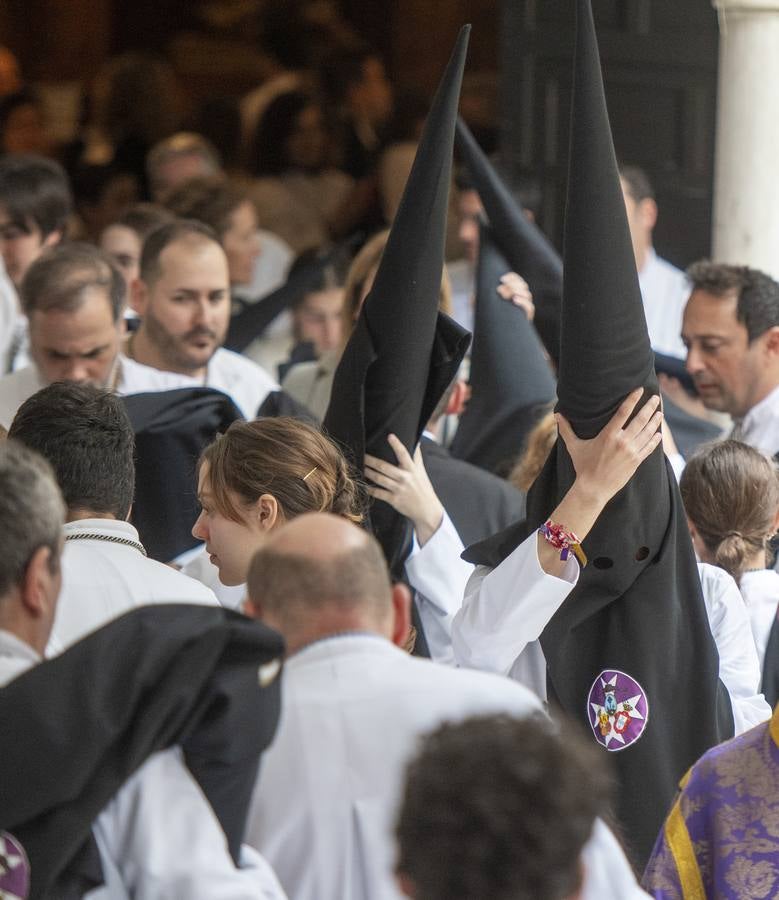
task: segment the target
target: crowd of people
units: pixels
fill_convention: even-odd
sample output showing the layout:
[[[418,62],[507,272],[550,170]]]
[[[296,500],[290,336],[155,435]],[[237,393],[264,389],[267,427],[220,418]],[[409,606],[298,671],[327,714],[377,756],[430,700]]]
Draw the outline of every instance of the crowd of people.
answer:
[[[232,146],[216,148],[204,131],[182,130],[169,69],[140,55],[107,65],[80,141],[58,150],[45,140],[34,97],[12,66],[0,106],[0,525],[6,546],[0,565],[0,869],[0,898],[284,900],[517,900],[746,898],[779,896],[779,787],[779,590],[774,541],[779,519],[779,282],[749,267],[699,260],[682,272],[656,255],[651,237],[659,210],[646,173],[615,161],[590,1],[577,0],[568,197],[562,259],[540,229],[537,190],[512,190],[457,113],[469,39],[463,28],[426,117],[413,102],[393,126],[393,92],[378,54],[341,31],[313,41],[306,61],[278,56],[273,74],[237,107]]]

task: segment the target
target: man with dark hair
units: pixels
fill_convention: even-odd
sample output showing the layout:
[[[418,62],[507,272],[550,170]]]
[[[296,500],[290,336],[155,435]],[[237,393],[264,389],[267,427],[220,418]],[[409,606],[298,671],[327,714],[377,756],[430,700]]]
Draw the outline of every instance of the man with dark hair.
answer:
[[[687,352],[686,367],[706,408],[730,414],[736,422],[733,436],[764,452],[774,455],[779,451],[779,284],[766,274],[747,267],[700,261],[689,267],[687,274],[692,286],[692,292],[684,312],[682,336]]]
[[[382,551],[375,539],[344,518],[318,513],[299,516],[273,533],[251,562],[245,611],[283,633],[287,646],[280,726],[272,747],[264,756],[249,815],[246,840],[269,860],[290,897],[300,900],[342,900],[349,897],[399,897],[393,882],[392,824],[402,785],[403,771],[419,736],[446,721],[458,721],[470,715],[502,713],[522,717],[542,710],[532,693],[507,679],[442,665],[406,653],[410,619],[410,594],[403,584],[392,585]],[[588,887],[591,898],[630,898],[638,889],[625,859],[605,825],[592,832]]]
[[[86,382],[124,394],[186,386],[189,380],[171,374],[167,376],[123,358],[119,351],[124,328],[122,316],[125,302],[125,283],[120,273],[101,251],[87,243],[69,243],[56,246],[40,256],[28,269],[21,286],[22,306],[28,320],[31,364],[0,379],[0,423],[7,427],[21,403],[45,385],[58,381]]]
[[[683,272],[667,261],[657,256],[653,246],[652,235],[658,216],[658,209],[653,188],[646,173],[636,166],[621,166],[619,173],[647,324],[652,347],[655,351],[678,358],[684,358],[684,349],[680,339],[681,319],[690,288]]]
[[[57,244],[63,239],[73,204],[67,176],[59,164],[51,160],[34,156],[7,156],[0,163],[0,251],[8,274],[18,289],[28,268],[44,250]]]
[[[38,392],[21,404],[8,435],[44,456],[53,468],[67,507],[63,561],[64,585],[48,651],[57,652],[103,624],[135,607],[152,603],[182,602],[216,604],[212,590],[167,566],[147,558],[136,529],[129,522],[135,482],[133,429],[120,397],[88,384],[55,383]]]
[[[582,854],[598,817],[606,814],[611,787],[603,761],[589,745],[567,732],[564,736],[540,716],[520,719],[498,714],[444,724],[424,739],[420,749],[409,765],[397,826],[399,849],[398,880],[406,896],[422,900],[565,900],[580,897],[585,874]]]
[[[162,373],[175,373],[191,385],[199,384],[219,390],[231,397],[246,418],[253,419],[267,394],[279,387],[262,368],[248,359],[222,347],[227,331],[231,310],[229,273],[226,255],[213,231],[201,222],[181,219],[163,226],[150,234],[143,246],[140,265],[140,275],[133,288],[132,303],[141,320],[138,329],[130,335],[126,347],[127,357]]]

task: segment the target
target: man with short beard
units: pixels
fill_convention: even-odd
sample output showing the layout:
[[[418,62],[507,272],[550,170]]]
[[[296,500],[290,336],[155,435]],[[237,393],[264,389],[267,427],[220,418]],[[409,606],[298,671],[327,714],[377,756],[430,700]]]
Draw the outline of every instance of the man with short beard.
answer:
[[[144,243],[140,264],[140,276],[133,286],[132,306],[141,318],[139,329],[128,338],[125,352],[130,359],[164,373],[176,373],[186,378],[190,385],[198,384],[219,390],[230,396],[246,418],[253,419],[266,396],[279,387],[263,369],[246,358],[223,348],[231,313],[230,287],[227,258],[214,233],[206,226],[192,220],[178,220],[154,231]]]
[[[162,373],[123,357],[120,351],[124,329],[123,318],[126,290],[123,277],[106,255],[91,245],[84,243],[58,244],[45,251],[27,269],[20,290],[23,310],[28,319],[30,364],[0,379],[0,425],[8,427],[21,404],[46,385],[56,382],[86,383],[123,394],[165,390],[190,385],[191,379],[168,372]]]

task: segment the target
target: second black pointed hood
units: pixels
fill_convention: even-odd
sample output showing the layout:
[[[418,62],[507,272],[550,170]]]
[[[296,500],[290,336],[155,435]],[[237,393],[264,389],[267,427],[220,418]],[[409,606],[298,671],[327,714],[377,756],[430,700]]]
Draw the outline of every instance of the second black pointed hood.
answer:
[[[461,118],[457,120],[456,147],[479,195],[490,225],[495,242],[511,268],[527,281],[534,296],[537,309],[535,327],[556,366],[559,360],[560,346],[560,307],[562,292],[563,266],[559,254],[537,225],[529,220]]]
[[[524,311],[498,295],[497,290],[501,278],[510,268],[496,246],[491,227],[483,224],[480,231],[479,259],[477,269],[474,326],[470,374],[472,394],[462,415],[450,449],[454,456],[503,476],[507,475],[514,461],[520,456],[530,431],[555,398],[555,380],[539,337]]]

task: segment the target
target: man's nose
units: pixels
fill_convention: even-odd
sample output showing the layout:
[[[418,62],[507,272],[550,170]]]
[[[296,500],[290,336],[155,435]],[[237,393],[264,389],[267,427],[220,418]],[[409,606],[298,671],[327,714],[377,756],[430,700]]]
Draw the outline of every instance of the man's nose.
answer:
[[[685,367],[688,373],[693,374],[702,371],[704,367],[701,355],[699,351],[694,346],[690,346],[687,351],[687,355],[685,363]]]

